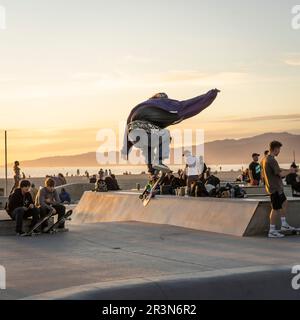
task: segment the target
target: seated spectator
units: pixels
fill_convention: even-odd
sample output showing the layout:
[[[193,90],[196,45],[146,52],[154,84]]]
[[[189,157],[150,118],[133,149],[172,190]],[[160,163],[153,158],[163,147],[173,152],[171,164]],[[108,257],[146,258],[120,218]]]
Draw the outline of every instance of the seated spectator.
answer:
[[[41,188],[38,193],[36,199],[36,205],[40,210],[40,214],[42,218],[49,214],[51,210],[55,216],[56,213],[58,215],[58,219],[62,218],[65,214],[66,210],[65,206],[60,203],[60,199],[57,190],[55,190],[55,181],[51,178],[47,178],[45,182],[45,187]],[[58,229],[64,229],[65,223],[63,222],[59,225]],[[48,226],[48,222],[46,221],[42,226],[42,230],[43,230]]]
[[[105,181],[106,184],[109,191],[115,191],[120,190],[119,186],[114,174],[110,175],[112,176],[107,176],[104,181]]]
[[[106,192],[108,191],[108,187],[105,181],[104,174],[104,172],[99,171],[99,179],[96,181],[95,186],[95,191],[98,192]]]
[[[215,187],[219,186],[221,181],[220,180],[219,178],[213,175],[211,175],[205,180],[205,184],[207,185],[211,185]]]
[[[168,172],[164,178],[161,183],[162,186],[171,186],[172,184],[173,178],[174,180],[174,174],[173,176],[172,172]]]
[[[61,184],[59,185],[66,185],[67,183],[67,182],[63,174],[61,173],[58,174],[58,179],[60,180]]]
[[[250,183],[249,169],[247,168],[244,172],[243,170],[242,177],[242,182]]]
[[[293,162],[290,167],[290,171],[289,173],[286,177],[286,181],[287,185],[290,185],[295,192],[300,193],[300,178],[297,174],[298,170],[298,166]]]
[[[19,188],[16,188],[9,198],[7,210],[8,213],[11,218],[16,221],[16,234],[21,236],[25,234],[23,230],[23,220],[29,218],[27,217],[32,217],[32,221],[30,227],[32,227],[38,222],[39,218],[39,210],[35,206],[31,195],[29,191],[31,184],[28,180],[22,180],[20,183]]]
[[[70,204],[71,202],[71,197],[69,193],[64,189],[66,188],[62,188],[60,193],[59,196],[61,203],[65,203]]]
[[[189,196],[196,197],[208,197],[209,195],[209,194],[203,182],[199,179],[198,181],[192,181],[191,185],[191,189],[189,195]]]
[[[97,180],[96,175],[93,175],[89,180],[89,182],[95,184]]]
[[[120,188],[117,180],[115,175],[113,174],[111,174],[111,178],[113,179],[115,187],[115,190],[121,190],[121,188]]]
[[[207,167],[206,173],[205,177],[206,175],[206,179],[208,179],[211,175],[211,168],[209,167]]]

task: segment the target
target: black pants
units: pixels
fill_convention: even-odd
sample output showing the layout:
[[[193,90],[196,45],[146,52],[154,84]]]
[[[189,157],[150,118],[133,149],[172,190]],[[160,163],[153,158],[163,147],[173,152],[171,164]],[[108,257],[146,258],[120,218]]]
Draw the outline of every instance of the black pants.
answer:
[[[190,175],[192,176],[188,176],[187,179],[187,194],[190,195],[191,195],[192,188],[192,184],[195,182],[199,181],[199,176],[197,175]]]
[[[162,109],[153,107],[144,107],[136,110],[131,117],[130,122],[137,121],[146,121],[157,126],[162,129],[164,129],[180,120],[177,114],[171,113]],[[151,136],[152,135],[148,134],[148,159],[147,164],[148,168],[148,172],[152,174],[155,171],[152,166],[152,161],[153,157],[151,143]],[[159,145],[159,162],[162,163],[162,158],[161,154],[162,148],[162,144],[160,140]]]
[[[23,220],[28,218],[31,217],[32,217],[32,221],[31,226],[32,227],[38,222],[40,213],[39,209],[36,208],[24,210],[26,209],[22,207],[19,207],[14,210],[11,216],[14,221],[15,219],[16,223],[16,231],[17,233],[21,233],[23,230]]]
[[[287,199],[284,193],[274,192],[276,193],[274,193],[270,195],[271,199],[271,203],[273,211],[274,210],[280,210],[284,207],[283,206],[284,203]]]
[[[65,215],[66,211],[66,209],[64,205],[58,204],[53,205],[52,206],[56,211],[57,216],[58,214],[58,219],[59,219]],[[47,207],[42,207],[40,208],[40,212],[41,218],[42,218],[49,214],[51,209],[50,209]],[[48,226],[48,221],[47,221],[42,224],[42,229],[43,229]],[[65,223],[64,222],[60,224],[58,228],[64,228]]]

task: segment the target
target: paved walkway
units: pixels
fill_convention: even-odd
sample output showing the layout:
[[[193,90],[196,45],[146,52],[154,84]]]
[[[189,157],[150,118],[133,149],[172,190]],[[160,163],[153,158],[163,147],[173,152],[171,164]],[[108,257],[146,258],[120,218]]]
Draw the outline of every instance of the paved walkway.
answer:
[[[0,264],[6,267],[7,275],[7,290],[0,291],[0,299],[17,299],[74,286],[124,279],[134,279],[144,277],[182,275],[186,275],[199,272],[258,266],[264,266],[291,265],[300,264],[300,237],[293,236],[282,239],[254,238],[242,238],[162,225],[157,225],[129,222],[130,223],[105,223],[87,224],[82,226],[74,225],[69,225],[71,232],[53,235],[46,235],[30,238],[20,238],[13,236],[0,236]]]

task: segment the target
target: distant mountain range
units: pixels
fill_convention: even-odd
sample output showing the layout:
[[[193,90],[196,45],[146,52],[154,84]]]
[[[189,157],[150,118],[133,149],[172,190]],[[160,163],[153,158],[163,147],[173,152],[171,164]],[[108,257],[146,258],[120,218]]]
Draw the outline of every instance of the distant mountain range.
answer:
[[[268,147],[271,140],[280,140],[283,144],[282,153],[279,158],[280,163],[289,163],[293,161],[293,150],[300,159],[300,135],[297,135],[284,132],[282,133],[267,133],[248,138],[219,140],[205,143],[205,161],[209,164],[238,164],[249,163],[251,160],[251,153],[256,152],[262,154]],[[99,166],[96,160],[96,156],[95,152],[91,152],[82,154],[67,156],[58,156],[48,157],[27,161],[21,161],[22,167],[70,167]]]

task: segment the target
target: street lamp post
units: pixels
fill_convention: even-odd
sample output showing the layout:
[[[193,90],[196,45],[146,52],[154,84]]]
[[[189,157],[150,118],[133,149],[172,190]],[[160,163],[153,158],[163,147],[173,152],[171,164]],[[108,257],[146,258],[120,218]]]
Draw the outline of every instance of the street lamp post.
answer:
[[[5,196],[8,196],[8,173],[7,156],[7,131],[5,131]]]

